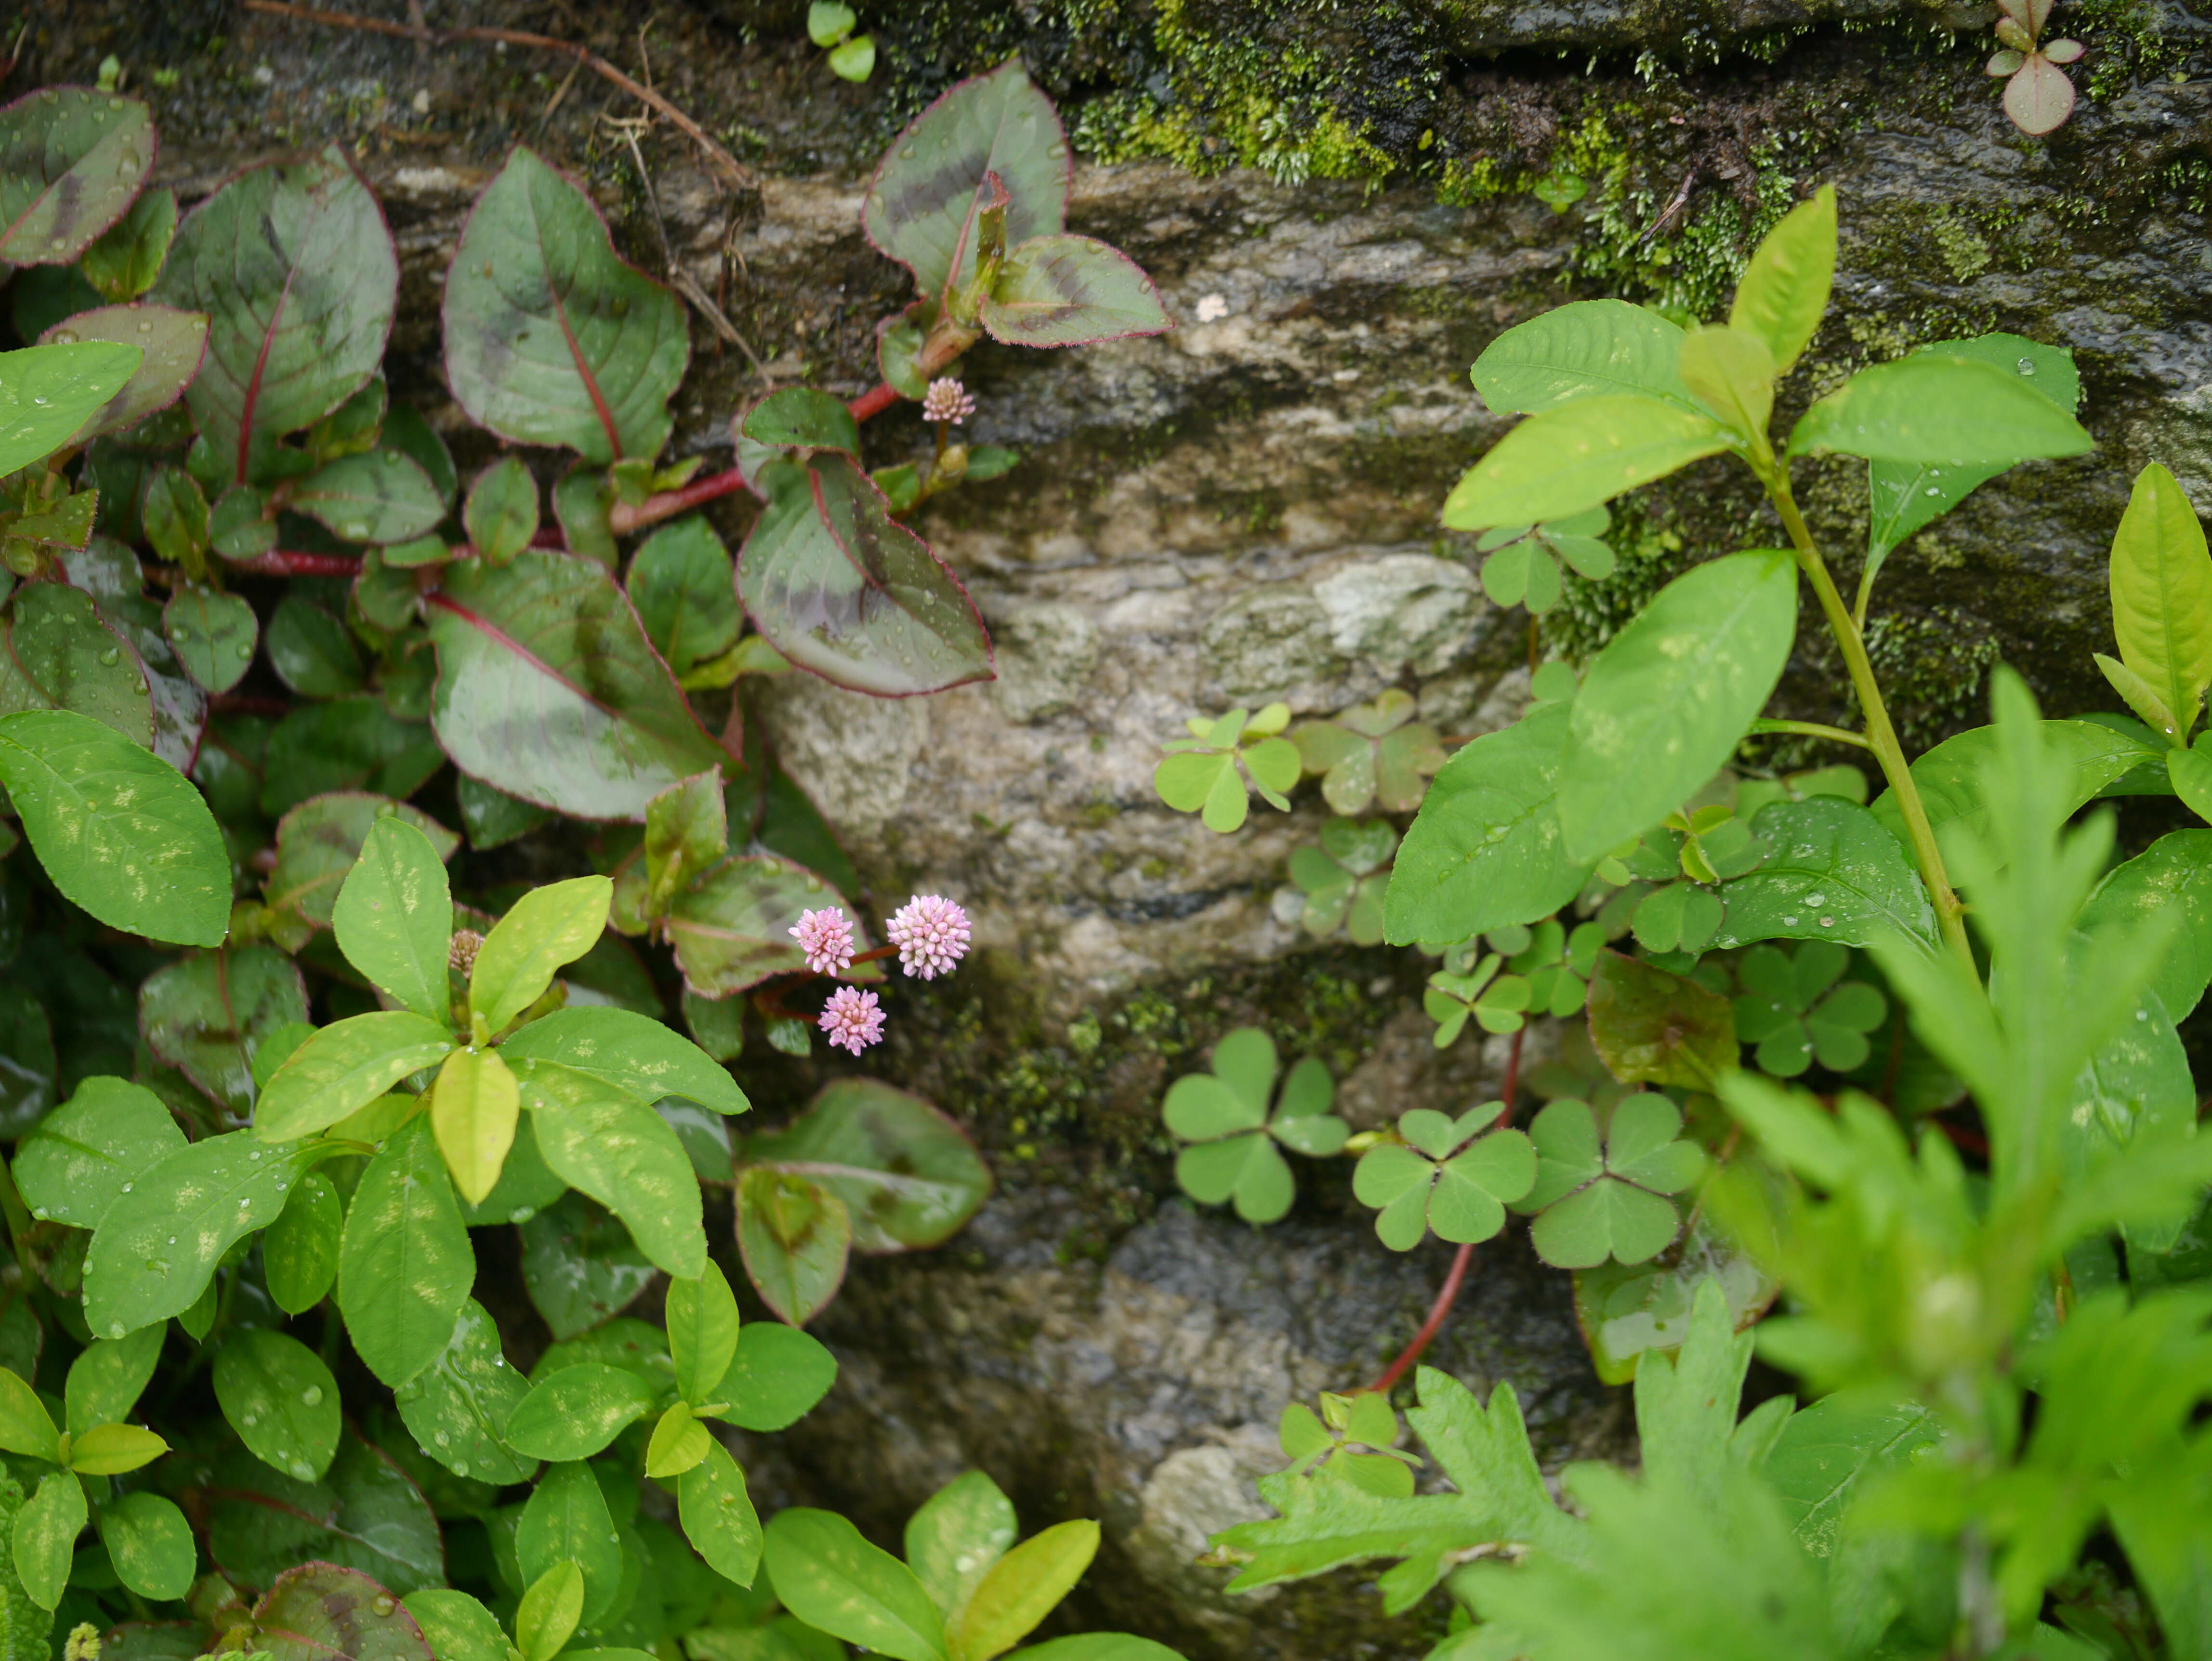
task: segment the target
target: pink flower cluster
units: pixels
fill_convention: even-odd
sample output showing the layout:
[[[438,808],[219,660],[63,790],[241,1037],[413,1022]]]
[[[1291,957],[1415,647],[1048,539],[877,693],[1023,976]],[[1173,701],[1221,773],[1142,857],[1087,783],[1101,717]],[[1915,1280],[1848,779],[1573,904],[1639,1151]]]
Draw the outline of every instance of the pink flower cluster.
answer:
[[[961,905],[936,895],[915,896],[891,917],[885,931],[890,941],[900,948],[902,966],[908,974],[927,980],[950,971],[968,949],[970,935],[969,922]]]
[[[976,408],[975,401],[958,379],[945,377],[933,380],[927,388],[921,414],[924,422],[932,423],[948,423],[959,425],[974,415]]]
[[[833,1047],[844,1047],[856,1057],[866,1048],[879,1042],[884,1019],[876,995],[848,986],[839,988],[829,1000],[819,1018],[819,1026]]]
[[[854,930],[840,909],[836,907],[803,911],[798,923],[787,932],[797,940],[809,969],[818,975],[842,974],[851,964],[855,948]]]
[[[971,924],[960,904],[939,895],[915,895],[892,916],[884,932],[897,948],[902,970],[910,976],[928,980],[950,972],[969,948]],[[854,927],[838,907],[805,910],[788,933],[795,940],[810,970],[819,975],[842,975],[850,969],[856,955]],[[880,1040],[884,1018],[876,994],[842,986],[828,999],[817,1022],[833,1046],[844,1048],[855,1056]]]

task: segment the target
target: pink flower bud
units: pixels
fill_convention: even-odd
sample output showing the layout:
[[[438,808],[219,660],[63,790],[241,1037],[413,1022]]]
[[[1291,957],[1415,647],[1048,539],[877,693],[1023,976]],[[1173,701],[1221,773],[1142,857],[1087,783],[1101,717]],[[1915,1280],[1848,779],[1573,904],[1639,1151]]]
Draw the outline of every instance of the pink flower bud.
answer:
[[[842,1046],[856,1056],[866,1048],[879,1042],[884,1019],[875,994],[848,986],[839,988],[827,1001],[817,1023],[833,1047]]]
[[[961,423],[975,412],[976,404],[958,379],[947,377],[935,380],[929,384],[924,398],[921,418],[927,423]]]
[[[927,980],[950,971],[968,950],[970,935],[969,922],[961,905],[938,895],[916,895],[891,917],[885,930],[890,941],[900,948],[902,967],[909,975]]]
[[[839,908],[803,911],[798,924],[789,930],[805,956],[808,968],[817,974],[839,975],[850,967],[855,950],[854,929]]]

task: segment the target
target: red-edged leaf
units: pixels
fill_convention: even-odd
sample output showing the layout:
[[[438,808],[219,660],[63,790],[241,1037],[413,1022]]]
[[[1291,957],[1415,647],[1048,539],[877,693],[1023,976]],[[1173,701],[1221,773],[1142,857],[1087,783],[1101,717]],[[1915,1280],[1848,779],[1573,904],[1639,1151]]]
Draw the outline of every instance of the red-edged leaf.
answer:
[[[242,484],[263,475],[277,440],[328,415],[369,380],[382,360],[394,313],[398,284],[397,255],[378,204],[335,144],[303,161],[261,164],[237,174],[184,220],[155,295],[165,303],[210,313],[209,356],[185,394],[200,430],[228,477]]]
[[[726,860],[677,895],[665,925],[687,986],[700,997],[720,998],[743,990],[774,975],[803,970],[805,958],[789,932],[804,910],[844,905],[842,897],[820,877],[790,861],[769,856],[741,856]],[[859,983],[881,978],[880,965],[858,965],[843,978]],[[856,944],[866,950],[866,931],[856,925]]]
[[[975,268],[975,218],[993,198],[986,175],[998,173],[1011,198],[1005,232],[1010,244],[1062,231],[1070,178],[1069,149],[1051,102],[1032,83],[1017,58],[997,70],[955,85],[922,113],[885,153],[871,183],[864,205],[864,227],[873,246],[914,272],[920,295],[933,301],[968,281]]]
[[[772,498],[741,552],[737,581],[740,599],[763,636],[788,660],[838,684],[880,696],[911,696],[994,677],[991,647],[980,617],[963,586],[924,541],[891,519],[888,500],[848,457],[820,453],[803,468],[780,463],[763,470]]]
[[[747,1276],[774,1313],[792,1325],[802,1325],[835,1297],[846,1269],[852,1236],[850,1217],[843,1201],[805,1177],[762,1165],[741,1172],[737,1185],[737,1238]]]
[[[144,354],[138,368],[109,401],[79,429],[70,442],[82,443],[100,434],[120,430],[176,402],[199,370],[207,349],[210,318],[204,313],[156,305],[117,305],[80,313],[46,331],[40,343],[67,344],[82,341],[100,341],[139,347]]]
[[[667,403],[682,378],[689,356],[688,325],[673,294],[617,255],[605,223],[582,186],[526,148],[519,146],[477,203],[465,228],[447,283],[443,316],[447,375],[456,399],[477,423],[514,441],[567,446],[593,464],[658,454],[672,428]]]
[[[433,1650],[411,1613],[379,1583],[357,1571],[318,1561],[280,1573],[255,1609],[256,1647],[268,1652],[271,1661],[432,1661]]]
[[[2054,131],[2069,119],[2075,104],[2075,89],[2065,73],[2040,52],[2032,52],[2007,84],[2002,101],[2008,115],[2022,131],[2037,137]]]
[[[433,726],[447,752],[464,771],[512,795],[574,818],[641,820],[651,798],[694,774],[724,764],[727,754],[702,728],[667,667],[653,650],[634,610],[605,568],[594,560],[532,548],[497,569],[473,558],[448,567],[442,588],[428,599],[429,624],[441,669],[431,705]]]
[[[1058,347],[1164,332],[1172,326],[1150,277],[1124,254],[1097,240],[1067,234],[1034,238],[1012,248],[980,315],[993,338],[1009,344],[1039,347]]]
[[[141,101],[80,87],[41,88],[0,109],[0,259],[13,265],[64,265],[73,261],[129,210],[151,167],[158,144],[149,111]]]

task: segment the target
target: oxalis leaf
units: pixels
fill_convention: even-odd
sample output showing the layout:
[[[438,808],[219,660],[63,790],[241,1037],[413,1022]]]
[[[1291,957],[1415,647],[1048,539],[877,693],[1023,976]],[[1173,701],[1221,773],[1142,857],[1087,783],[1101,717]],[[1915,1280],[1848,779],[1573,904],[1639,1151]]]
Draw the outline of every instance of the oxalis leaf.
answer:
[[[501,568],[465,560],[449,569],[442,588],[429,598],[429,624],[441,669],[432,704],[432,724],[447,752],[465,772],[526,801],[581,818],[641,818],[650,799],[684,778],[726,762],[724,751],[705,733],[608,570],[596,562],[533,548]]]
[[[934,301],[972,278],[976,254],[976,219],[993,198],[986,176],[996,173],[1008,196],[1005,232],[1009,246],[1062,231],[1071,172],[1068,146],[1052,103],[1031,82],[1018,58],[986,75],[957,83],[930,106],[887,150],[869,187],[863,210],[865,232],[877,249],[910,269],[921,297]]]
[[[103,923],[159,940],[207,946],[220,945],[228,933],[231,891],[230,867],[219,830],[201,794],[173,768],[89,717],[66,710],[27,711],[0,717],[0,773],[40,862],[62,893]]]
[[[266,476],[278,439],[328,415],[372,377],[382,359],[394,314],[398,284],[397,255],[377,203],[339,149],[335,144],[303,161],[262,164],[236,176],[185,217],[155,295],[161,302],[210,314],[209,356],[185,395],[201,434],[222,475],[240,484]]]
[[[741,551],[737,578],[739,596],[758,630],[787,659],[840,685],[883,697],[933,692],[994,675],[990,644],[981,618],[963,587],[922,540],[890,518],[888,501],[848,456],[825,452],[803,465],[773,464],[763,472],[771,500]]]
[[[139,100],[82,88],[47,88],[34,92],[0,109],[0,260],[16,265],[68,265],[125,214],[143,184],[158,145],[149,107]]]
[[[671,292],[616,255],[605,223],[581,186],[525,147],[518,147],[472,209],[447,277],[443,315],[447,374],[455,397],[477,423],[514,441],[568,446],[594,464],[659,454],[671,430],[667,401],[681,380],[690,352],[684,309]]]

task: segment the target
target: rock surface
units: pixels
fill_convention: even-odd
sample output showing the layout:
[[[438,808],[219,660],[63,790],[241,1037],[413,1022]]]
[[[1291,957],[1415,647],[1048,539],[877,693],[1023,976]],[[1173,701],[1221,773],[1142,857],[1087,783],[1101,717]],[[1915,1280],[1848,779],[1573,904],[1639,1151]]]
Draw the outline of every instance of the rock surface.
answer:
[[[1412,1657],[1425,1646],[1416,1622],[1382,1624],[1353,1576],[1242,1601],[1189,1561],[1206,1531],[1249,1513],[1284,1401],[1371,1375],[1419,1320],[1443,1254],[1382,1252],[1335,1168],[1302,1171],[1301,1209],[1262,1234],[1174,1202],[1156,1118],[1160,1091],[1229,1025],[1263,1020],[1288,1051],[1328,1057],[1359,1125],[1420,1104],[1460,1107],[1494,1088],[1502,1056],[1429,1048],[1414,956],[1313,943],[1271,907],[1288,852],[1322,822],[1313,800],[1221,838],[1158,804],[1151,769],[1186,716],[1278,697],[1320,715],[1401,686],[1450,735],[1504,725],[1526,699],[1526,618],[1484,599],[1464,543],[1435,529],[1449,484],[1503,429],[1469,392],[1466,367],[1498,331],[1565,297],[1611,291],[1719,307],[1751,214],[1831,180],[1844,192],[1844,268],[1815,359],[1841,367],[1994,327],[2076,348],[2095,455],[2019,471],[1899,553],[1883,578],[1881,654],[1920,742],[1972,714],[1991,657],[2021,663],[2057,712],[2108,704],[2087,655],[2106,644],[2103,554],[2136,466],[2162,459],[2212,508],[2212,265],[2204,234],[2212,83],[2185,78],[2203,23],[2179,4],[2102,8],[2081,74],[2134,64],[2047,143],[2021,140],[1978,69],[1985,36],[1945,46],[1927,25],[1978,26],[1988,9],[1898,0],[1445,0],[1365,28],[1363,8],[1189,6],[1193,27],[1350,27],[1347,62],[1384,89],[1349,107],[1399,173],[1376,187],[1141,162],[1078,168],[1072,227],[1121,245],[1157,277],[1179,327],[1167,338],[1054,354],[980,348],[962,368],[981,407],[970,435],[1025,453],[1011,476],[933,502],[918,524],[970,585],[996,638],[1000,679],[928,700],[874,702],[793,675],[764,700],[773,743],[839,827],[878,900],[922,887],[969,897],[982,949],[975,976],[902,1007],[884,1069],[972,1125],[1003,1185],[969,1232],[933,1256],[860,1265],[820,1327],[845,1368],[830,1402],[791,1436],[748,1451],[764,1498],[849,1506],[880,1539],[938,1482],[976,1462],[1009,1486],[1028,1525],[1103,1515],[1113,1573],[1093,1576],[1083,1610],[1215,1658]],[[906,297],[857,232],[862,167],[907,109],[955,74],[1020,46],[1083,123],[1183,73],[1146,9],[1104,7],[1107,52],[1055,8],[914,6],[885,21],[887,87],[831,83],[787,4],[664,9],[646,48],[628,8],[562,7],[566,31],[658,83],[758,166],[756,189],[727,191],[665,129],[645,137],[650,203],[617,128],[635,106],[553,58],[326,32],[205,1],[148,9],[88,3],[35,27],[21,78],[87,80],[114,50],[150,93],[166,137],[160,176],[191,197],[261,155],[343,138],[386,202],[404,265],[394,393],[456,428],[435,364],[437,285],[467,203],[511,141],[525,139],[588,177],[635,259],[659,265],[659,233],[776,375],[850,395],[873,383],[873,326]],[[1553,1462],[1621,1442],[1620,1397],[1594,1384],[1574,1338],[1565,1280],[1505,1250],[1475,1281],[1437,1357],[1470,1380],[1512,1379]],[[1573,593],[1547,639],[1585,650],[1683,563],[1778,536],[1740,483],[1711,463],[1620,517],[1621,575]],[[676,447],[721,463],[729,410],[761,383],[702,325]],[[1807,502],[1849,584],[1864,528],[1863,489],[1841,465],[1808,470]],[[746,1080],[768,1116],[796,1105],[827,1069],[746,1055]],[[1840,678],[1810,636],[1784,685],[1802,715],[1836,719]],[[554,27],[526,7],[432,2],[431,21]],[[873,461],[922,453],[924,429],[896,412],[869,429]],[[1425,54],[1395,103],[1401,36]],[[747,510],[724,503],[717,522],[734,544]]]

